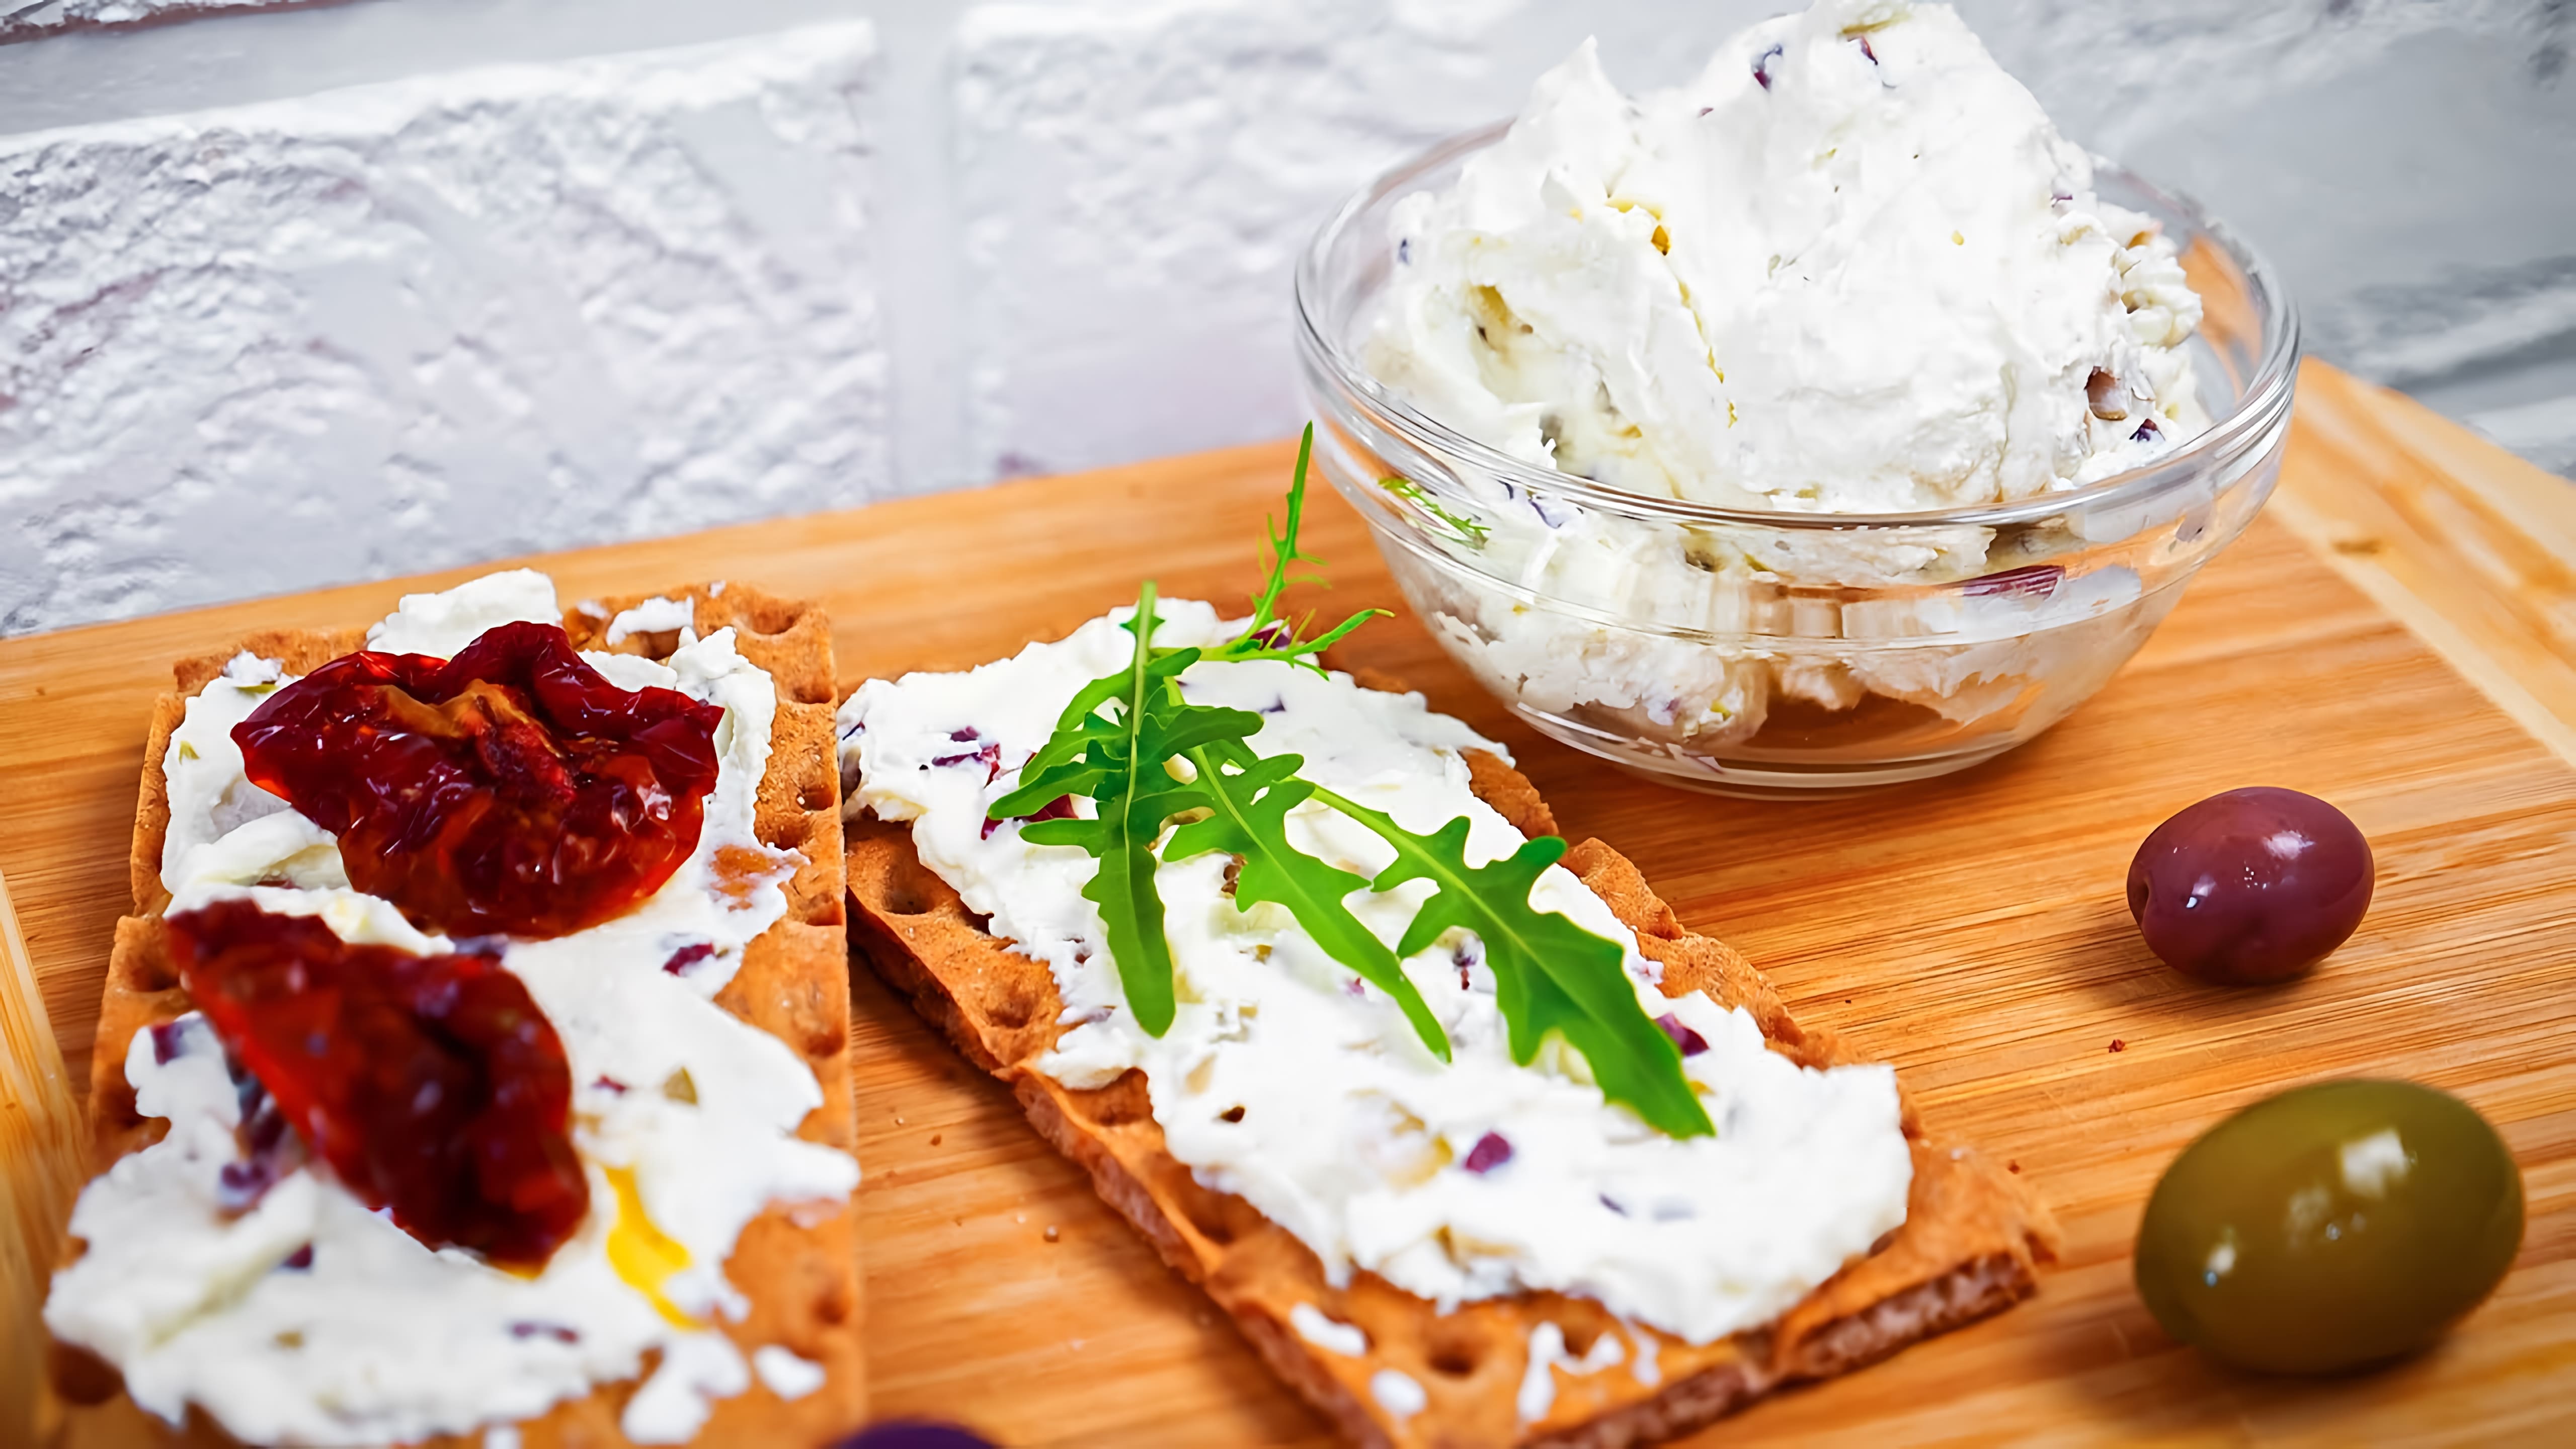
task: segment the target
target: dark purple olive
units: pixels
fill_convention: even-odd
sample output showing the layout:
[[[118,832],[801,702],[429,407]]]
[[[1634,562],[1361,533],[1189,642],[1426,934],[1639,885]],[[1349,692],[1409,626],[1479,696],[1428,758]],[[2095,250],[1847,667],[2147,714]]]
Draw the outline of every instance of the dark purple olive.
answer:
[[[838,1442],[834,1449],[995,1449],[990,1440],[963,1428],[933,1421],[882,1421]]]
[[[2129,907],[2148,946],[2161,960],[2188,975],[2221,985],[2279,982],[2306,971],[2347,939],[2361,922],[2373,894],[2374,862],[2368,843],[2348,817],[2326,802],[2292,790],[2255,786],[2211,796],[2174,815],[2148,836],[2131,864],[2127,884]]]

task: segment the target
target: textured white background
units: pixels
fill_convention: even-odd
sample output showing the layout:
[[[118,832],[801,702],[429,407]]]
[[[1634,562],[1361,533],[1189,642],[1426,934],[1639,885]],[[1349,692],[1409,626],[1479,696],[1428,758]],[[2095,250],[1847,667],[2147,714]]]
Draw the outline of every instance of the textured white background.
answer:
[[[0,487],[26,522],[0,542],[0,615],[16,630],[269,590],[316,576],[385,573],[544,547],[864,501],[885,484],[884,360],[864,251],[866,153],[857,113],[871,45],[864,22],[708,47],[386,84],[186,118],[129,121],[0,140]]]
[[[1632,87],[1678,80],[1725,34],[1789,0],[1028,0],[364,0],[226,8],[212,0],[1,0],[0,119],[0,631],[21,632],[242,595],[1274,436],[1299,422],[1288,370],[1286,272],[1295,248],[1340,195],[1422,143],[1512,110],[1534,76],[1588,32]],[[2565,0],[1963,0],[1968,18],[2077,139],[2196,194],[2275,257],[2306,308],[2312,349],[2420,394],[2552,467],[2576,470],[2576,3]]]
[[[296,2],[292,0],[0,0],[0,38],[23,37],[50,31],[128,25],[170,20],[215,10],[258,7]],[[330,0],[305,0],[305,3],[330,3]]]

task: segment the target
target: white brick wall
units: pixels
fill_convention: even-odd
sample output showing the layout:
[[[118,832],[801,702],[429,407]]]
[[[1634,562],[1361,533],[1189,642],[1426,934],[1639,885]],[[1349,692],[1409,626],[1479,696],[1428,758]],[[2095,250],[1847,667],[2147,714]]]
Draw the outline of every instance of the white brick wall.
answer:
[[[0,43],[29,38],[49,32],[83,28],[141,24],[178,19],[210,11],[308,3],[332,3],[332,0],[0,0]]]
[[[334,579],[432,567],[575,540],[633,536],[865,501],[885,484],[885,365],[864,255],[867,151],[857,114],[872,45],[864,23],[630,58],[477,70],[234,109],[36,134],[0,142],[0,493],[16,524],[0,541],[0,616],[17,632]]]
[[[1264,0],[1092,1],[1073,5],[981,5],[965,13],[957,46],[959,232],[966,271],[968,468],[987,475],[1055,472],[1293,431],[1287,280],[1293,258],[1331,207],[1377,172],[1441,138],[1512,111],[1536,75],[1593,32],[1622,72],[1667,82],[1698,66],[1709,44],[1764,10],[1760,4],[1533,6],[1510,0],[1325,0],[1291,8]]]
[[[227,0],[0,1],[0,631],[23,631],[353,577],[1229,443],[1291,431],[1286,284],[1289,257],[1340,194],[1427,140],[1512,110],[1536,73],[1590,31],[1623,83],[1662,84],[1696,67],[1715,38],[1792,0],[727,0],[292,0],[167,24],[121,24]],[[2306,308],[2316,350],[2408,386],[2555,467],[2576,461],[2576,78],[2565,75],[2576,15],[2570,0],[1961,0],[1970,20],[2076,137],[2198,194],[2279,260]]]
[[[2550,468],[2576,476],[2576,194],[2563,178],[2576,175],[2576,79],[2567,62],[2576,40],[2576,4],[2565,0],[2337,0],[2297,5],[2188,0],[2132,5],[2023,0],[1979,8],[1994,48],[2073,134],[2205,199],[2281,264],[2303,306],[2310,349],[2376,379],[2406,388]]]

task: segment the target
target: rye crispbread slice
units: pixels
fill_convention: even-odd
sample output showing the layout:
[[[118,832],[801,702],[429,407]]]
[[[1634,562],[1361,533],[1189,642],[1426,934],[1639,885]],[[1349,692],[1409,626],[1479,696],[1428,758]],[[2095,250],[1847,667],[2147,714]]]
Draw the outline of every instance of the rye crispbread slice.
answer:
[[[1620,1323],[1596,1301],[1543,1292],[1463,1305],[1450,1314],[1364,1271],[1336,1290],[1310,1249],[1241,1198],[1206,1188],[1167,1151],[1139,1070],[1095,1091],[1068,1089],[1031,1066],[1060,1036],[1058,990],[1046,965],[1008,949],[914,853],[908,827],[862,814],[847,825],[852,947],[978,1065],[1009,1083],[1038,1132],[1090,1173],[1098,1193],[1225,1311],[1268,1363],[1354,1443],[1376,1449],[1442,1449],[1510,1445],[1612,1449],[1664,1440],[1720,1417],[1780,1386],[1854,1370],[1915,1341],[2003,1309],[2036,1289],[2035,1263],[2054,1258],[2055,1225],[2008,1175],[1964,1149],[1932,1145],[1905,1109],[1915,1169],[1905,1225],[1771,1324],[1702,1346]],[[1563,861],[1637,933],[1644,953],[1662,964],[1667,995],[1699,990],[1755,1016],[1774,1051],[1813,1068],[1858,1061],[1832,1033],[1801,1030],[1760,974],[1726,944],[1687,931],[1629,861],[1597,840],[1584,841]],[[1517,1410],[1534,1328],[1553,1321],[1578,1358],[1605,1332],[1628,1334],[1620,1365],[1590,1375],[1555,1367],[1553,1405],[1536,1423],[1521,1423]],[[1495,755],[1468,753],[1475,791],[1526,835],[1556,834],[1552,813],[1529,781]],[[1300,1302],[1365,1331],[1367,1351],[1348,1357],[1313,1345],[1290,1326]],[[1428,1394],[1423,1412],[1399,1418],[1377,1404],[1370,1378],[1390,1367],[1412,1377]],[[1637,1375],[1640,1338],[1656,1346],[1654,1384]]]
[[[834,670],[829,622],[821,607],[718,584],[664,592],[691,600],[699,636],[732,626],[741,655],[772,674],[778,698],[769,761],[755,803],[754,833],[763,843],[804,857],[785,887],[787,914],[747,946],[739,972],[716,999],[720,1006],[788,1043],[815,1073],[825,1100],[799,1128],[803,1139],[855,1152],[839,777],[834,758]],[[727,1264],[727,1276],[751,1303],[744,1321],[721,1325],[744,1351],[776,1343],[826,1368],[826,1385],[799,1400],[783,1401],[756,1380],[746,1393],[719,1401],[694,1443],[810,1446],[855,1428],[864,1415],[865,1386],[854,1206],[773,1206],[746,1228]],[[131,861],[134,914],[118,923],[92,1063],[90,1106],[97,1172],[160,1138],[167,1123],[139,1116],[123,1067],[131,1036],[191,1009],[166,953],[159,917],[170,900],[159,876],[170,811],[162,760],[185,705],[241,648],[279,661],[294,675],[364,647],[364,631],[263,631],[222,652],[181,661],[174,669],[177,692],[157,699],[150,728]],[[82,1351],[56,1354],[56,1387],[73,1404],[63,1443],[231,1445],[237,1442],[193,1406],[185,1430],[173,1430],[126,1399],[112,1370]],[[600,1387],[520,1426],[524,1449],[624,1449],[618,1419],[644,1376]],[[677,629],[606,642],[609,620],[651,594],[587,602],[563,623],[576,649],[665,657],[677,646]],[[480,1431],[427,1442],[462,1449],[482,1445]]]

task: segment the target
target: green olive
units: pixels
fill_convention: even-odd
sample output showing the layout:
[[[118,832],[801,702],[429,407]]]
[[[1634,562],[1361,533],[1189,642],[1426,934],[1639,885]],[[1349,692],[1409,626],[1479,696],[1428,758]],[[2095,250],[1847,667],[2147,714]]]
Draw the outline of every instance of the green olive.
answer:
[[[2341,1079],[2289,1090],[2245,1108],[2190,1144],[2167,1169],[2147,1205],[2134,1259],[2137,1290],[2170,1335],[2242,1367],[2278,1373],[2334,1373],[2363,1367],[2419,1350],[2490,1293],[2505,1274],[2523,1237],[2524,1203],[2519,1171],[2498,1133],[2475,1110],[2444,1092],[2403,1081]]]

